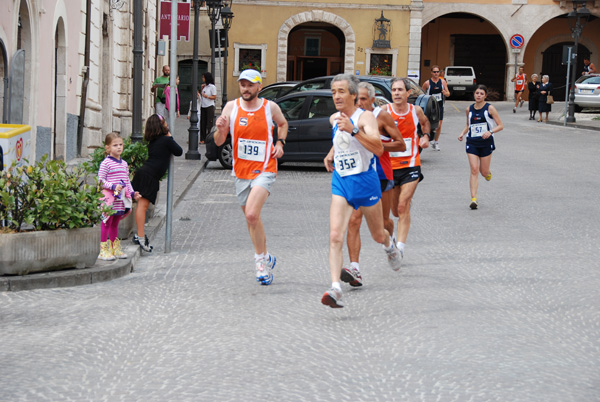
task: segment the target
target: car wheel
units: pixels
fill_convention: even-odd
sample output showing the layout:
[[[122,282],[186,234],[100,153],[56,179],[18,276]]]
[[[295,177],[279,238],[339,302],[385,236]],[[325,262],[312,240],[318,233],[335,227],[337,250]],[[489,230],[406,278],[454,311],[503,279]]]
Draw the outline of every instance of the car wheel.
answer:
[[[233,155],[232,146],[230,140],[227,140],[223,145],[219,147],[218,153],[218,157],[219,161],[224,168],[228,169],[232,169],[232,165]]]

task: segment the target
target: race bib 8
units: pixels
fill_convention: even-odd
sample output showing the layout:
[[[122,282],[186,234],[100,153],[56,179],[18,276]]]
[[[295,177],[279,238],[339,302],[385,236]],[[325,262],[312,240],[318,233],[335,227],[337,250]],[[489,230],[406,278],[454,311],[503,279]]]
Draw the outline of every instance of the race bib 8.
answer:
[[[362,172],[362,161],[358,150],[354,151],[346,151],[337,153],[334,157],[335,168],[338,173],[341,177],[358,174]]]
[[[238,158],[246,160],[253,161],[263,162],[265,159],[266,143],[265,141],[255,140],[240,138],[238,141],[238,147],[237,154]]]
[[[406,150],[402,152],[391,152],[388,154],[392,157],[408,157],[412,156],[412,138],[404,138],[404,139],[406,146]]]
[[[470,126],[471,132],[471,137],[481,137],[484,133],[488,131],[488,127],[487,123],[476,123],[478,124],[473,124]]]

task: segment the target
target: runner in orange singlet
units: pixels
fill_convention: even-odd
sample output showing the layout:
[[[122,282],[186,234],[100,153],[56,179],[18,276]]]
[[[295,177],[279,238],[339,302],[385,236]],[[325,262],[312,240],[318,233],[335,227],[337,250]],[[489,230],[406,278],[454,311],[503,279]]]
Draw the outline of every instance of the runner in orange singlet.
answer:
[[[524,100],[521,99],[523,94],[524,89],[527,84],[526,74],[524,72],[524,68],[521,66],[518,73],[511,80],[511,82],[515,82],[515,105],[513,109],[513,113],[517,113],[516,112],[517,107],[522,107]]]
[[[214,141],[217,146],[223,145],[230,132],[233,155],[233,173],[235,178],[236,195],[246,218],[248,228],[255,252],[256,280],[263,285],[270,285],[273,279],[272,270],[276,263],[276,258],[268,253],[264,227],[261,217],[261,211],[275,181],[277,170],[277,161],[284,153],[283,148],[287,136],[288,124],[279,107],[276,103],[257,97],[262,87],[262,80],[259,71],[250,69],[242,71],[238,80],[242,97],[227,103],[216,122],[217,130],[214,135]],[[276,143],[273,142],[273,134],[274,122],[278,128],[278,138]]]
[[[420,107],[412,105],[407,102],[410,91],[405,80],[401,78],[393,78],[392,83],[392,93],[393,103],[387,106],[387,111],[395,121],[398,128],[402,135],[406,145],[406,152],[390,152],[395,185],[392,196],[392,212],[398,219],[397,235],[398,247],[403,258],[405,244],[408,234],[411,220],[410,213],[410,207],[412,198],[419,182],[423,177],[421,173],[419,147],[428,148],[430,137],[430,123]],[[419,139],[417,126],[420,122],[424,135]]]

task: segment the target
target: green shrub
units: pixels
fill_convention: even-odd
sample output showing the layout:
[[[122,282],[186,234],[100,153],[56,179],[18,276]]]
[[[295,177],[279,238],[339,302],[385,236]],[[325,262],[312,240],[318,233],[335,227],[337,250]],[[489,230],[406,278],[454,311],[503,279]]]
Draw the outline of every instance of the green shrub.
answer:
[[[92,185],[88,184],[87,164],[80,165],[75,167],[67,167],[64,161],[51,160],[45,155],[41,160],[32,165],[16,167],[15,163],[5,171],[0,172],[0,220],[7,221],[7,229],[18,232],[22,231],[26,225],[37,231],[91,227],[101,222],[103,212],[110,216],[112,210],[109,206],[100,207],[103,194],[95,178]]]
[[[121,158],[126,161],[129,167],[130,179],[131,180],[136,172],[144,163],[148,158],[148,150],[146,141],[138,142],[132,142],[130,137],[129,137],[124,140],[124,144],[123,151],[121,155]],[[104,145],[96,149],[92,154],[90,163],[88,166],[88,173],[97,174],[101,163],[105,158],[105,150]]]

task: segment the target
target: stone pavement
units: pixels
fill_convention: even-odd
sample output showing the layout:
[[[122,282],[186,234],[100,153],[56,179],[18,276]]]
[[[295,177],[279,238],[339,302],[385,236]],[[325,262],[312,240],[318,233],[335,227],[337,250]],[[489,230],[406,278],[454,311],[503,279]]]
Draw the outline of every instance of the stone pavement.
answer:
[[[14,291],[83,285],[115,279],[128,274],[133,270],[136,262],[140,255],[139,246],[132,244],[130,240],[124,240],[122,244],[125,251],[130,258],[109,262],[100,260],[92,267],[84,269],[76,269],[34,274],[23,276],[0,276],[0,291]],[[193,184],[206,165],[207,161],[204,157],[204,145],[200,146],[199,151],[202,156],[201,161],[185,160],[185,154],[188,150],[188,135],[189,121],[183,116],[176,120],[173,136],[184,151],[183,156],[174,158],[174,167],[173,203],[175,208],[181,199]],[[162,180],[154,216],[146,225],[146,233],[150,239],[154,238],[160,229],[164,229],[164,225],[166,218],[167,180]]]
[[[498,149],[492,158],[493,181],[480,180],[479,211],[469,210],[468,162],[457,136],[464,125],[466,102],[448,102],[440,152],[425,150],[422,155],[425,179],[418,187],[412,207],[412,224],[402,271],[390,271],[381,248],[371,240],[363,224],[361,266],[365,285],[357,290],[344,286],[345,309],[334,310],[319,304],[320,296],[330,285],[327,265],[330,177],[319,164],[284,164],[263,213],[270,251],[278,258],[273,285],[264,288],[254,281],[252,250],[243,216],[234,195],[232,177],[215,162],[210,162],[175,210],[172,253],[163,253],[164,231],[157,232],[155,252],[137,259],[135,272],[117,280],[69,288],[0,293],[0,360],[0,400],[15,401],[428,401],[600,401],[600,265],[598,261],[598,180],[600,136],[594,131],[528,122],[526,112],[512,115],[510,103],[496,103],[506,128],[495,136]]]

